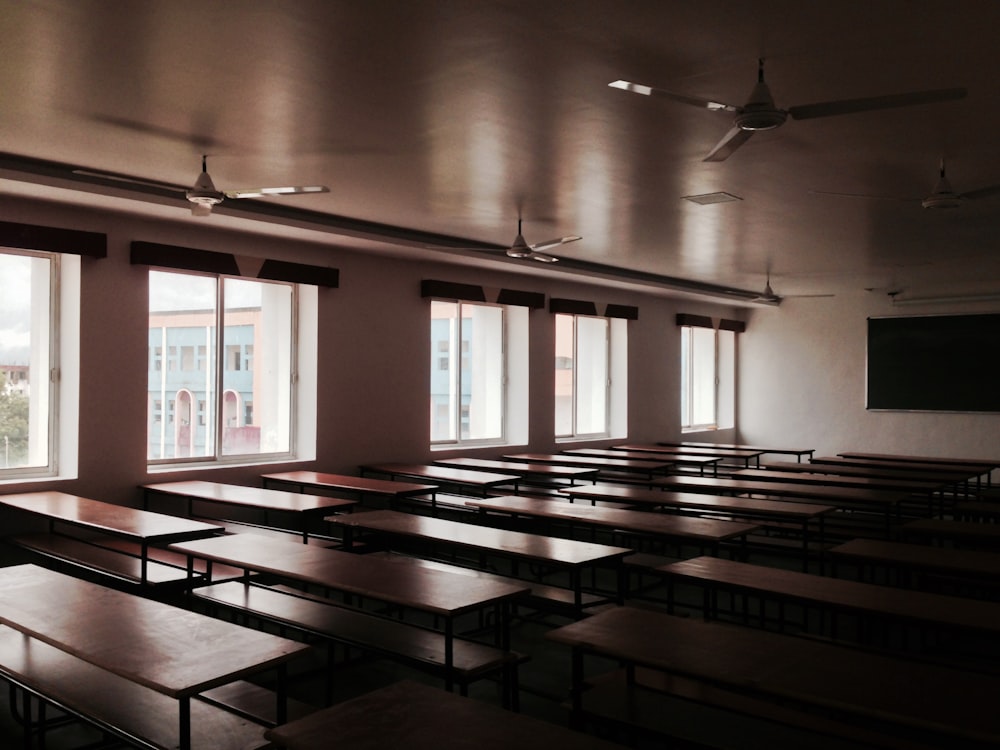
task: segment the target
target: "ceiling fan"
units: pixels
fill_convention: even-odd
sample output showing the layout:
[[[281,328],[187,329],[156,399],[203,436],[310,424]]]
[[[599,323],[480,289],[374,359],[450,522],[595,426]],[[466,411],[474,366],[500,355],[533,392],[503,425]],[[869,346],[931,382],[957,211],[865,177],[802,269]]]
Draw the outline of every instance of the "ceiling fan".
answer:
[[[202,155],[202,171],[191,188],[181,188],[171,184],[140,180],[110,173],[103,173],[82,169],[73,170],[74,174],[159,188],[183,193],[187,201],[191,203],[192,214],[196,216],[209,216],[212,208],[226,199],[239,199],[298,194],[330,192],[327,186],[297,186],[253,188],[219,191],[207,171],[207,155]]]
[[[942,157],[939,164],[938,178],[930,194],[923,198],[915,197],[901,197],[848,193],[843,193],[820,191],[810,191],[818,194],[831,195],[843,197],[851,197],[881,199],[920,202],[922,207],[926,209],[937,209],[956,208],[962,206],[967,200],[975,200],[1000,195],[1000,185],[995,185],[961,193],[955,192],[947,176],[945,162]]]
[[[761,293],[749,299],[750,302],[766,304],[777,306],[786,298],[810,298],[833,297],[833,294],[814,294],[792,295],[779,295],[774,292],[770,282],[770,273],[768,272],[766,278],[766,282],[764,288]]]
[[[523,237],[521,229],[522,221],[519,217],[517,235],[512,244],[506,251],[506,255],[513,258],[530,259],[545,263],[554,263],[560,259],[540,251],[545,250],[582,239],[582,236],[572,235],[554,239],[539,243],[528,245]]]
[[[707,100],[623,80],[613,81],[609,86],[645,96],[661,96],[686,104],[715,111],[726,111],[734,114],[734,125],[703,160],[711,162],[723,161],[730,156],[757,131],[778,128],[789,116],[793,119],[808,119],[898,107],[924,104],[964,98],[967,92],[962,88],[932,90],[811,104],[778,109],[764,77],[764,59],[758,60],[758,79],[745,105],[739,106],[712,100]]]

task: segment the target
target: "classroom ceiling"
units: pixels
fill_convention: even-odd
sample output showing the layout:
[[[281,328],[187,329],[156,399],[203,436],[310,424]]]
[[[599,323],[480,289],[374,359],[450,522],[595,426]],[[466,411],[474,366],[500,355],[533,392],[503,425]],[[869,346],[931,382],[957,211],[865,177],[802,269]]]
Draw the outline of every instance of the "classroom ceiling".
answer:
[[[750,304],[768,280],[779,295],[901,292],[902,297],[1000,292],[1000,191],[983,190],[1000,184],[1000,97],[996,63],[1000,4],[990,0],[839,0],[822,4],[797,0],[304,0],[224,2],[101,0],[0,0],[0,192],[112,207],[184,221],[311,237],[342,247],[463,263],[488,263],[531,274],[586,274]],[[666,97],[644,96],[607,85],[619,78],[704,100],[742,106],[750,99],[760,60],[777,107],[792,110],[784,125],[757,133],[723,161],[703,160],[733,125],[733,114]],[[329,193],[225,201],[206,217],[194,217],[180,190],[196,181],[204,153],[218,189],[320,184]],[[964,88],[964,98],[809,119],[794,117],[802,104]],[[552,265],[506,258],[520,216],[528,244],[573,234],[583,238],[548,250],[563,261]],[[955,192],[974,194],[955,208],[922,208],[938,178],[942,158]],[[737,199],[703,205],[685,198],[719,192]]]

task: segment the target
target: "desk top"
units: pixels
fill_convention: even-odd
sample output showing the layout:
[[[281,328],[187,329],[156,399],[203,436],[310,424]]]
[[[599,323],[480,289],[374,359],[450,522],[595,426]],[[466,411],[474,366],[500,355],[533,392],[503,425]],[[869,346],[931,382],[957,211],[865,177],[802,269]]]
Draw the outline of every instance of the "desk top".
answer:
[[[823,500],[832,504],[847,503],[857,503],[890,507],[897,505],[909,496],[908,492],[839,487],[788,482],[742,480],[737,478],[720,477],[682,476],[668,476],[652,480],[656,486],[682,491],[703,492],[714,494],[727,491],[732,492]]]
[[[297,721],[265,731],[265,738],[288,750],[327,750],[333,746],[356,750],[509,750],[513,748],[571,748],[575,750],[613,750],[619,746],[550,722],[503,710],[493,705],[411,681],[404,680],[314,713]]]
[[[841,579],[706,556],[702,556],[662,566],[656,570],[673,577],[735,587],[820,603],[854,611],[901,618],[944,626],[1000,633],[1000,603]]]
[[[172,697],[189,696],[256,671],[280,664],[309,649],[308,645],[251,629],[133,594],[125,593],[30,564],[0,568],[0,622],[115,674]]]
[[[692,492],[675,492],[627,486],[594,485],[562,488],[560,492],[568,496],[594,500],[605,499],[656,507],[673,507],[758,516],[772,516],[792,519],[813,518],[835,511],[837,507],[829,505],[717,495]]]
[[[667,454],[663,454],[639,451],[633,451],[617,448],[604,449],[588,448],[580,448],[578,449],[568,449],[562,452],[568,455],[646,461],[664,460]],[[670,464],[680,464],[704,466],[717,464],[724,459],[720,456],[713,456],[698,454],[678,454],[669,455]]]
[[[1000,542],[1000,524],[981,522],[957,521],[942,519],[921,518],[905,523],[902,527],[904,534],[916,534],[941,537],[954,540],[966,539],[971,541],[992,542]]]
[[[206,536],[218,533],[222,530],[218,525],[143,510],[54,491],[44,491],[5,495],[0,495],[0,505],[26,511],[46,518],[128,538],[149,541],[188,537]]]
[[[1000,555],[993,551],[972,550],[869,539],[854,539],[836,546],[828,551],[832,556],[948,573],[952,575],[1000,579]]]
[[[634,451],[672,456],[705,456],[727,458],[753,459],[759,457],[763,451],[752,449],[723,447],[719,446],[667,445],[657,443],[653,444],[639,443],[641,444],[623,444],[614,446],[613,450],[621,450]]]
[[[562,466],[548,463],[529,463],[514,461],[483,459],[468,457],[454,457],[454,458],[434,460],[436,465],[477,470],[504,472],[521,475],[536,475],[557,478],[570,478],[589,479],[595,477],[600,469],[595,468]]]
[[[1000,742],[1000,712],[995,711],[996,677],[740,626],[672,616],[658,612],[620,606],[548,632],[546,637],[561,643],[714,684],[742,693],[773,698],[803,707],[825,709],[844,716],[863,717],[942,732],[954,737]]]
[[[842,468],[868,469],[883,472],[882,476],[890,476],[894,473],[902,477],[933,479],[937,477],[944,481],[964,481],[988,473],[993,467],[989,465],[971,467],[933,463],[897,462],[874,459],[848,458],[837,456],[814,457],[809,462],[817,472],[832,471]]]
[[[389,510],[379,510],[343,516],[334,516],[326,520],[336,525],[382,533],[411,537],[486,551],[546,563],[574,566],[592,564],[600,561],[617,559],[632,553],[633,549],[508,530]]]
[[[564,501],[518,496],[507,496],[478,500],[467,500],[466,504],[481,509],[514,514],[557,519],[586,524],[611,527],[638,533],[712,542],[717,542],[744,536],[756,530],[756,525],[723,520],[707,519],[655,513],[646,513],[625,509],[575,505]]]
[[[863,473],[859,475],[836,473],[821,473],[814,465],[807,463],[778,461],[768,463],[767,467],[759,469],[753,468],[735,470],[730,473],[733,478],[761,481],[777,481],[868,489],[884,489],[921,494],[929,494],[943,489],[949,483],[938,478],[934,480],[914,479],[896,474],[891,476]]]
[[[527,593],[529,586],[473,577],[353,553],[250,534],[233,535],[171,545],[170,549],[200,558],[295,580],[326,586],[339,591],[360,595],[414,609],[448,616],[455,615]]]
[[[799,456],[799,457],[812,455],[816,450],[812,448],[807,449],[799,448],[756,446],[741,444],[735,444],[689,441],[667,442],[669,441],[659,441],[656,445],[669,446],[686,446],[708,448],[730,449],[756,451],[762,454],[783,454]]]
[[[352,506],[356,504],[355,500],[246,486],[204,481],[179,481],[173,482],[141,485],[146,491],[218,503],[263,509],[304,513],[326,511]]]
[[[504,458],[510,460],[528,462],[546,463],[611,470],[655,472],[668,468],[673,465],[674,461],[659,459],[652,457],[648,460],[604,458],[606,457],[573,455],[568,453],[553,454],[543,453],[506,454]]]
[[[948,466],[977,469],[983,467],[994,469],[1000,467],[1000,460],[992,459],[958,458],[920,456],[856,452],[842,452],[837,455],[844,458],[865,459],[873,459],[885,462],[940,464]]]
[[[262,479],[320,488],[325,488],[388,497],[402,497],[430,493],[437,490],[437,485],[432,485],[402,482],[364,477],[306,471],[291,471],[261,475]]]
[[[420,477],[436,481],[448,482],[479,487],[488,487],[519,482],[522,478],[518,475],[507,475],[484,471],[468,470],[430,464],[377,463],[379,464],[367,464],[360,467],[362,471],[392,475]]]

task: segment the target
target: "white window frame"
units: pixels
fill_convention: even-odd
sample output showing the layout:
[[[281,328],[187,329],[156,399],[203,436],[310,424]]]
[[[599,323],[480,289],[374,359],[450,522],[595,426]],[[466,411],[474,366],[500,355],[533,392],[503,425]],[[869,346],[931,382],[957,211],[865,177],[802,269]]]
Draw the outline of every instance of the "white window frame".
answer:
[[[430,302],[457,305],[457,320],[461,326],[463,308],[475,307],[500,309],[502,316],[501,328],[500,379],[499,388],[502,400],[499,405],[500,431],[499,436],[484,438],[463,438],[461,427],[462,410],[460,401],[449,406],[450,419],[454,419],[453,437],[434,439],[432,423],[435,418],[434,394],[430,392],[430,449],[437,450],[465,447],[509,445],[513,435],[519,438],[526,430],[526,421],[513,414],[510,405],[519,400],[519,395],[526,389],[522,377],[511,375],[512,363],[526,362],[526,343],[519,347],[513,344],[519,338],[526,340],[527,336],[516,337],[512,331],[519,330],[527,331],[527,311],[521,307],[455,299],[435,298]],[[445,356],[434,342],[430,340],[430,383],[432,391],[435,370],[440,368],[440,361],[446,356],[454,366],[450,374],[450,394],[460,394],[464,356],[460,344],[458,353],[449,351]],[[460,328],[454,335],[454,341],[462,342],[462,334]],[[431,314],[430,325],[434,326],[434,318]],[[520,372],[527,368],[514,366]]]
[[[560,432],[556,429],[555,440],[560,441],[580,440],[604,438],[617,434],[625,435],[627,431],[622,429],[615,429],[615,414],[625,414],[623,389],[615,388],[616,382],[626,383],[624,374],[617,371],[624,367],[625,357],[623,351],[620,356],[616,350],[626,348],[618,345],[624,339],[626,330],[625,321],[601,316],[592,316],[570,313],[555,313],[554,324],[561,318],[572,320],[572,353],[571,369],[572,391],[570,406],[571,428],[569,432]],[[580,379],[578,370],[579,356],[579,323],[580,319],[592,319],[604,321],[606,325],[605,334],[605,379],[602,397],[604,403],[603,430],[585,433],[579,431],[578,419],[580,392]],[[556,367],[553,371],[554,380],[556,376]]]
[[[17,483],[35,480],[76,478],[78,462],[79,356],[80,258],[75,255],[0,247],[0,254],[46,259],[49,263],[48,280],[32,277],[32,286],[45,282],[47,286],[48,302],[44,321],[39,322],[33,312],[32,329],[44,324],[45,330],[32,330],[32,344],[41,339],[45,351],[33,350],[31,354],[31,378],[29,382],[30,418],[35,427],[29,427],[29,452],[37,456],[44,450],[44,459],[31,466],[9,468],[0,453],[0,484]],[[44,444],[31,442],[40,423],[45,429]],[[5,451],[5,446],[0,443],[0,451]]]
[[[222,454],[222,424],[226,414],[225,401],[227,389],[222,386],[225,364],[226,349],[223,344],[225,307],[223,288],[226,279],[247,280],[242,277],[154,268],[149,271],[214,279],[216,284],[215,337],[215,363],[207,365],[216,369],[214,394],[215,404],[215,424],[211,427],[214,443],[212,455],[146,459],[149,472],[234,465],[258,465],[287,462],[291,460],[311,460],[315,458],[316,434],[317,347],[318,337],[318,296],[316,286],[252,279],[256,282],[283,285],[291,288],[290,331],[290,371],[287,385],[289,418],[288,451],[233,454]],[[169,354],[165,349],[162,353],[162,367],[168,369]],[[200,403],[193,403],[192,421],[197,417]],[[161,419],[165,419],[168,406],[164,401]],[[147,358],[154,356],[147,350]]]
[[[736,336],[734,331],[694,326],[681,326],[681,410],[681,432],[713,431],[735,427],[735,394]],[[692,350],[696,337],[695,332],[711,333],[712,350],[710,358],[713,366],[712,374],[698,372],[699,359]],[[706,388],[711,388],[712,419],[707,421],[696,422],[692,419],[695,409],[696,394]],[[709,337],[698,337],[704,340]],[[711,382],[703,382],[710,378]]]

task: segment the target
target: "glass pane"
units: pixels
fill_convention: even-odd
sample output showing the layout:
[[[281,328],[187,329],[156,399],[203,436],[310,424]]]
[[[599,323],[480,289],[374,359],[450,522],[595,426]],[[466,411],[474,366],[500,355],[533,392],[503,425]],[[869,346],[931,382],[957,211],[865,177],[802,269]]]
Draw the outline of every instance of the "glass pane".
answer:
[[[716,360],[715,349],[715,330],[706,328],[692,328],[692,342],[691,361],[693,372],[691,387],[691,416],[693,425],[711,425],[715,423],[715,382],[716,378],[715,365]]]
[[[479,305],[462,305],[461,338],[462,403],[461,422],[461,438],[471,440],[495,440],[503,437],[503,411],[504,407],[503,388],[504,365],[503,358],[503,309],[499,307]]]
[[[564,437],[573,435],[574,343],[574,315],[555,314],[555,437]]]
[[[147,459],[160,459],[213,456],[215,449],[215,372],[216,278],[152,271],[149,275],[148,434]]]
[[[690,384],[692,375],[690,354],[691,342],[691,327],[681,327],[681,427],[691,427]]]
[[[456,382],[458,363],[454,359],[458,354],[457,340],[458,328],[458,304],[453,302],[431,301],[430,425],[432,442],[457,440],[456,433],[458,404]]]
[[[50,307],[53,261],[48,258],[13,254],[0,254],[0,469],[15,469],[34,467],[47,467],[49,463],[50,377]]]
[[[289,452],[291,447],[292,372],[293,288],[289,285],[228,278],[223,281],[223,309],[222,438],[222,456]]]
[[[577,317],[576,378],[577,395],[576,404],[576,435],[603,434],[607,431],[608,363],[608,322],[606,318]]]

